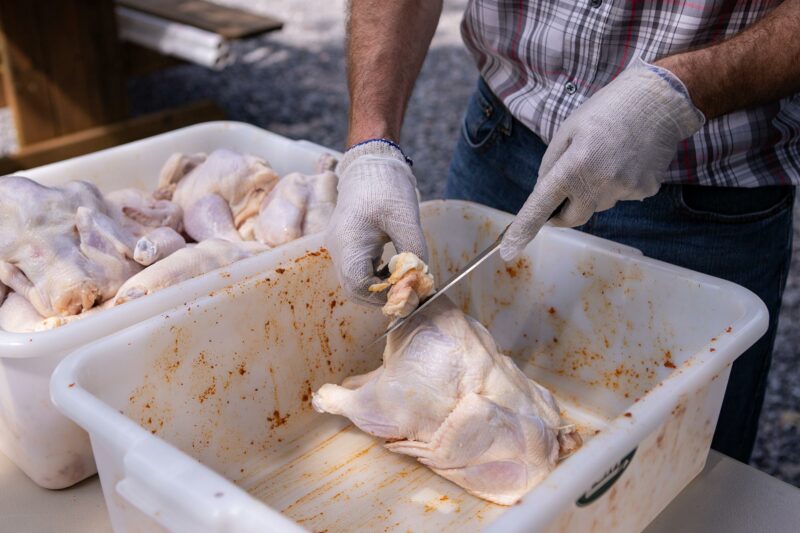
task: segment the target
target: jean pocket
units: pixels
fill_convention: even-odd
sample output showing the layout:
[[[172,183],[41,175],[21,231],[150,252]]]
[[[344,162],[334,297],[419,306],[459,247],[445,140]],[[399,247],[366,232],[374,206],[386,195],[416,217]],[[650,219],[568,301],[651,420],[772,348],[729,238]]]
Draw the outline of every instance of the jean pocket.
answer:
[[[678,209],[690,218],[721,223],[745,223],[766,220],[793,207],[795,191],[794,186],[771,186],[752,188],[746,188],[684,185],[676,188],[674,198]]]
[[[489,147],[500,133],[510,135],[510,116],[501,102],[495,97],[484,83],[480,82],[478,88],[470,98],[462,125],[462,134],[466,143],[473,149],[484,149]]]

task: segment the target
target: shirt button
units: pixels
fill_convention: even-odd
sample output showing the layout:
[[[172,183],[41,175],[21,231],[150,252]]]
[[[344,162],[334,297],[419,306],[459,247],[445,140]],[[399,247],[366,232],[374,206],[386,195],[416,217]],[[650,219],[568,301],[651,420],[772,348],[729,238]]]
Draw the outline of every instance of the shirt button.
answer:
[[[574,94],[577,90],[577,89],[576,85],[572,82],[568,82],[565,86],[565,90],[569,95]]]
[[[602,0],[590,0],[590,6],[593,8],[601,7],[599,6],[602,4]]]

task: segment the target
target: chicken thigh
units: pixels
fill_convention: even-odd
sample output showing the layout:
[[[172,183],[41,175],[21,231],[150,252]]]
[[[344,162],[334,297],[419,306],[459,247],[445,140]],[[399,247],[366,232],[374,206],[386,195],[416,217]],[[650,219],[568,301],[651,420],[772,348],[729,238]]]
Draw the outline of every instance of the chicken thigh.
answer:
[[[107,207],[99,191],[89,183],[77,181],[68,183],[62,187],[46,187],[24,177],[7,176],[0,178],[0,222],[4,230],[0,233],[0,282],[29,300],[36,310],[45,317],[77,314],[92,307],[99,300],[112,296],[127,277],[136,271],[135,263],[126,252],[131,243],[119,226],[107,214]]]
[[[210,236],[226,239],[250,218],[256,216],[264,198],[279,180],[278,176],[263,159],[219,148],[199,163],[201,156],[173,156],[162,170],[160,186],[155,196],[169,198],[183,209],[187,233],[197,241]],[[202,215],[193,214],[195,209],[205,210]],[[217,197],[222,200],[209,200],[208,196]]]
[[[326,383],[313,396],[312,404],[317,411],[347,416],[357,427],[370,434],[387,440],[386,449],[416,458],[435,472],[477,496],[499,504],[512,505],[554,469],[557,460],[581,445],[578,433],[562,422],[558,405],[550,392],[525,376],[509,357],[502,354],[488,330],[458,309],[445,295],[389,335],[381,367],[367,374],[346,379],[341,386]],[[408,276],[419,277],[420,269],[410,268],[393,287],[401,287]]]

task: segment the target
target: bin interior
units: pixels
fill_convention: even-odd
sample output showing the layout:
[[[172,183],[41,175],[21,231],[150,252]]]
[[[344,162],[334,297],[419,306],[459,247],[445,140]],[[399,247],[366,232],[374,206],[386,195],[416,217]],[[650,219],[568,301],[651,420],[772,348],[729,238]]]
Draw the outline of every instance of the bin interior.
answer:
[[[487,524],[506,509],[473,497],[407,457],[385,452],[380,441],[358,431],[344,418],[314,413],[310,405],[311,393],[325,383],[374,369],[381,363],[381,347],[365,348],[387,325],[379,310],[350,304],[339,289],[326,251],[321,248],[174,310],[116,335],[112,347],[81,368],[81,386],[149,430],[311,530],[455,530]],[[714,284],[656,263],[642,264],[635,253],[614,253],[607,243],[570,231],[544,231],[521,259],[509,265],[495,257],[450,292],[451,298],[490,329],[498,343],[528,375],[554,391],[568,420],[576,423],[586,441],[681,366],[691,365],[693,356],[710,342],[709,331],[723,333],[744,311],[741,303]],[[505,215],[461,203],[436,202],[424,205],[423,216],[434,273],[440,281],[492,241],[508,221]]]

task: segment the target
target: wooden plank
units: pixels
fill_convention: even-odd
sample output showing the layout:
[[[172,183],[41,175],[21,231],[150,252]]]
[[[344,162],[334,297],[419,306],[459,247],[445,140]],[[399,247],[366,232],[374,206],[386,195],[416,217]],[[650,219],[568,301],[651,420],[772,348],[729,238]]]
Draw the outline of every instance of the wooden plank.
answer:
[[[145,115],[108,125],[99,126],[27,146],[22,148],[16,153],[0,158],[0,176],[85,154],[193,124],[208,121],[224,119],[224,113],[215,103],[208,101],[202,101],[182,107]]]
[[[4,87],[15,118],[19,143],[23,146],[95,126],[122,120],[127,114],[127,90],[117,32],[113,0],[0,0],[0,30],[3,42]]]
[[[0,107],[6,107],[8,104],[5,94],[4,86],[2,64],[3,66],[2,56],[3,52],[2,51],[2,39],[0,36]]]
[[[148,74],[152,72],[175,66],[188,64],[186,61],[170,56],[166,56],[133,43],[127,42],[122,43],[123,55],[125,59],[126,72],[128,76],[138,76]]]
[[[117,4],[177,22],[217,33],[230,40],[242,38],[280,29],[284,24],[276,18],[259,15],[233,8],[216,4],[202,0],[117,0]]]

